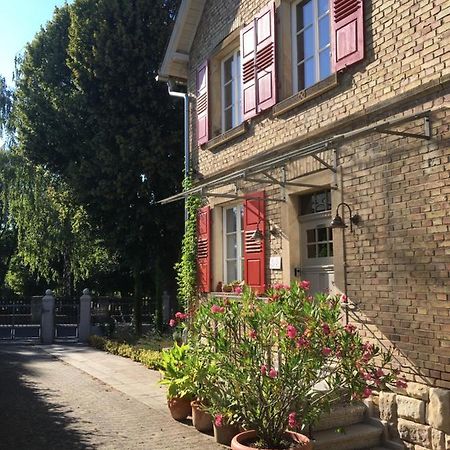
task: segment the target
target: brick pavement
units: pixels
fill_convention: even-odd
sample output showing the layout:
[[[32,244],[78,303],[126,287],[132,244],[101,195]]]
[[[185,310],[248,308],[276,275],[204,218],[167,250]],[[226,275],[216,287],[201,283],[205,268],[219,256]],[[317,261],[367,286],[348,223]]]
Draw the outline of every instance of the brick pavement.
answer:
[[[59,346],[45,347],[26,345],[0,345],[0,450],[23,450],[122,449],[176,450],[187,449],[217,450],[225,448],[216,444],[212,437],[199,433],[191,426],[173,421],[168,414],[164,401],[164,391],[154,383],[158,378],[157,374],[132,361],[80,346]]]

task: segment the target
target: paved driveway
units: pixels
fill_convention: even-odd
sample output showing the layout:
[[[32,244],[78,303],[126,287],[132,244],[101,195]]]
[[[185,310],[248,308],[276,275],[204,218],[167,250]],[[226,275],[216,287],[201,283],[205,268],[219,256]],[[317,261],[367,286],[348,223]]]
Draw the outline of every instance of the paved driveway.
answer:
[[[155,383],[157,374],[132,361],[110,355],[85,347],[41,347],[37,346],[4,344],[0,346],[0,449],[10,450],[135,449],[163,450],[194,449],[210,450],[225,449],[213,441],[212,437],[199,433],[191,426],[173,421],[168,415],[164,402],[164,392]]]

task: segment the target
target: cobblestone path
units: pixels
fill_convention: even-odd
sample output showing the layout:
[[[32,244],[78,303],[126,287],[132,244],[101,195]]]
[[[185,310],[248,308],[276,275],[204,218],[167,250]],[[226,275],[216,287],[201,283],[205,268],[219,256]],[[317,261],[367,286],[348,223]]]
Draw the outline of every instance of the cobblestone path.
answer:
[[[211,437],[197,432],[193,427],[173,421],[167,415],[132,398],[82,371],[53,357],[38,347],[27,345],[0,345],[0,450],[61,450],[84,449],[127,449],[169,450],[188,449],[216,450],[225,448],[216,444]]]

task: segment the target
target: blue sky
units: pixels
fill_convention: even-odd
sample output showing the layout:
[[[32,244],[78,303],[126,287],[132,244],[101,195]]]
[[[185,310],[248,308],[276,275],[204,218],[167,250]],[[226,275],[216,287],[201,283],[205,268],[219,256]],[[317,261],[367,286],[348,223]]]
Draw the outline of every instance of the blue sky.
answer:
[[[26,44],[32,40],[34,36],[40,29],[41,25],[45,25],[52,17],[55,6],[62,6],[67,0],[0,0],[0,74],[6,78],[8,84],[11,84],[15,55],[22,52]]]

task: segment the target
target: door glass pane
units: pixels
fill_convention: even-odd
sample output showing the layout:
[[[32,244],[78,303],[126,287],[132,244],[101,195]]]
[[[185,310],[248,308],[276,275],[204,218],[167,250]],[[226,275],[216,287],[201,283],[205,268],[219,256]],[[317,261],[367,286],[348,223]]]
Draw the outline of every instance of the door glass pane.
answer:
[[[237,257],[237,247],[236,234],[230,234],[232,235],[227,235],[226,239],[227,241],[227,259],[233,259]]]
[[[226,210],[226,233],[235,232],[236,230],[237,225],[236,216],[236,208],[230,208]]]
[[[315,59],[311,58],[304,63],[305,71],[304,69],[305,74],[305,78],[304,87],[307,88],[311,86],[315,83]]]
[[[308,243],[312,243],[316,241],[315,236],[315,230],[313,229],[309,230],[307,230],[307,241]]]
[[[317,257],[316,246],[315,244],[311,245],[308,245],[307,248],[308,258],[315,258]]]
[[[329,256],[333,256],[333,244],[331,241],[329,244]]]
[[[319,20],[319,49],[322,49],[330,43],[330,30],[329,15],[326,15]]]
[[[320,68],[320,78],[321,80],[326,78],[331,75],[331,55],[330,48],[327,48],[321,52],[319,56]]]
[[[327,257],[328,255],[328,251],[327,244],[325,243],[321,243],[323,244],[318,244],[318,257],[322,258],[323,257]]]
[[[317,228],[318,236],[318,241],[327,241],[327,228],[323,227]]]

